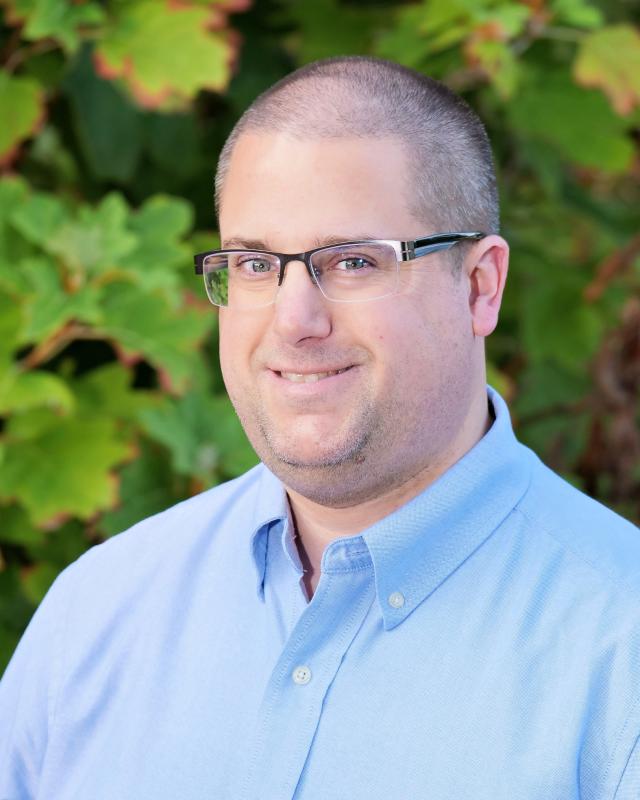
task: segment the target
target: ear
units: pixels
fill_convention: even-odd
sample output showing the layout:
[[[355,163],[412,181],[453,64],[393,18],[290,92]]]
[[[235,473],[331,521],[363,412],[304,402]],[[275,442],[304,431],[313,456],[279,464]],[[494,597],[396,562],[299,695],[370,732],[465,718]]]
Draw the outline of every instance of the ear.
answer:
[[[477,243],[469,254],[464,268],[469,280],[469,305],[473,331],[476,336],[487,337],[496,327],[508,270],[509,246],[503,238],[497,235],[489,235]]]

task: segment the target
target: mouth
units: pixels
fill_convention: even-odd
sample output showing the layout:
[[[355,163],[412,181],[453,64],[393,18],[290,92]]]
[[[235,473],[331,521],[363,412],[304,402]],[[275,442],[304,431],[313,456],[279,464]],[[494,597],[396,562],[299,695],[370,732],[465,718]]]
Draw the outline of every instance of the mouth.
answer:
[[[334,370],[320,372],[302,373],[279,371],[275,371],[278,376],[293,383],[314,383],[336,375],[341,374],[351,369],[351,366]]]

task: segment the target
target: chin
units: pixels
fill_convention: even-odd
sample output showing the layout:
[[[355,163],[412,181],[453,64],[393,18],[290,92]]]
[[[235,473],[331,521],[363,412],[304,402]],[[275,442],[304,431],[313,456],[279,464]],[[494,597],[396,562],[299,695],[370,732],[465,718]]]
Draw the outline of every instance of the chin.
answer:
[[[294,445],[290,443],[278,445],[278,443],[268,442],[267,446],[268,454],[265,454],[270,461],[277,462],[290,468],[302,471],[307,470],[323,470],[351,464],[361,465],[365,459],[364,450],[366,443],[366,438],[362,441],[354,442],[343,442],[334,444],[326,441],[319,443]]]

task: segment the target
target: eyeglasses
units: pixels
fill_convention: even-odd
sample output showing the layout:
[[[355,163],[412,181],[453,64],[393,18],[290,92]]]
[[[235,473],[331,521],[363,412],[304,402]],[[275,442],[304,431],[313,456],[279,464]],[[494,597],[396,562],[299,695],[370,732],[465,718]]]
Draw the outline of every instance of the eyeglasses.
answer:
[[[303,261],[312,281],[320,290],[326,299],[335,302],[361,302],[379,299],[395,293],[398,287],[400,263],[413,260],[437,251],[447,250],[459,242],[482,239],[486,234],[479,232],[461,232],[435,234],[411,241],[375,240],[342,243],[324,246],[296,254],[288,254],[257,250],[215,250],[194,255],[195,273],[203,275],[208,298],[214,305],[234,309],[252,309],[272,304],[283,281],[287,264],[292,261]]]

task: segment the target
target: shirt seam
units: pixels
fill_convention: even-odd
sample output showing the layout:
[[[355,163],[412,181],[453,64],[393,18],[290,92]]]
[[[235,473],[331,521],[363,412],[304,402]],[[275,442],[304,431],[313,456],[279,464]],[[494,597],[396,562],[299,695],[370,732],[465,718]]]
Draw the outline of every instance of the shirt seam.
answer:
[[[325,574],[345,574],[370,569],[372,561],[369,561],[362,564],[346,568],[334,568],[324,569],[323,572]]]
[[[603,781],[606,786],[606,781],[611,771],[617,750],[635,712],[640,708],[640,695],[638,695],[635,702],[626,718],[614,743],[613,750],[606,768]],[[628,754],[615,787],[612,800],[616,798],[627,768],[640,739],[640,733],[634,740]]]
[[[524,518],[529,525],[544,534],[562,547],[564,551],[570,554],[582,564],[588,566],[595,575],[603,582],[610,582],[620,589],[625,589],[632,588],[637,590],[637,586],[628,579],[617,577],[609,571],[604,570],[582,554],[569,544],[558,537],[545,523],[534,519],[518,505],[514,509]]]

